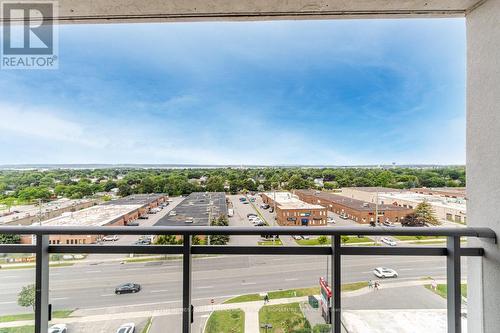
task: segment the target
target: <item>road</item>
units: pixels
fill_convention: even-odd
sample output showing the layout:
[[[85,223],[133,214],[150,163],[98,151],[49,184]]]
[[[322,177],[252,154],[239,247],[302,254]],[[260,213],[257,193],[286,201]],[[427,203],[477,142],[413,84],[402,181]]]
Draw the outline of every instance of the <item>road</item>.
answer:
[[[169,260],[157,262],[121,264],[117,262],[103,262],[102,264],[52,268],[50,274],[50,302],[54,305],[54,309],[84,309],[126,306],[179,307],[182,294],[182,285],[181,278],[182,264],[180,260]],[[234,295],[282,289],[313,286],[317,285],[318,278],[326,274],[327,257],[299,256],[226,256],[220,257],[201,258],[193,260],[193,298],[195,304],[207,304],[213,298],[220,300]],[[397,270],[400,274],[399,280],[414,279],[428,276],[437,277],[445,277],[445,258],[427,257],[347,257],[343,258],[342,283],[368,280],[373,278],[372,269],[377,266],[388,266]],[[25,312],[27,310],[16,305],[17,294],[22,287],[34,282],[34,270],[30,269],[0,271],[0,314],[7,314]],[[130,281],[140,283],[144,289],[138,294],[123,295],[114,295],[115,285]],[[465,260],[463,270],[465,275]]]

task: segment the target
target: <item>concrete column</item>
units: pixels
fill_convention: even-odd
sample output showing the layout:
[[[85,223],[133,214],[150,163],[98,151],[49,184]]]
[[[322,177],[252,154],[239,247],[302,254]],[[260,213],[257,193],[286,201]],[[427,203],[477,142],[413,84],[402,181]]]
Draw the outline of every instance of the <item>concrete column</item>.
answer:
[[[467,194],[468,200],[467,215],[468,225],[472,227],[490,227],[500,236],[500,220],[498,213],[500,202],[500,0],[488,0],[466,15],[467,25]],[[471,243],[485,248],[485,255],[484,259],[468,258],[468,333],[496,333],[500,331],[500,245],[474,239]]]

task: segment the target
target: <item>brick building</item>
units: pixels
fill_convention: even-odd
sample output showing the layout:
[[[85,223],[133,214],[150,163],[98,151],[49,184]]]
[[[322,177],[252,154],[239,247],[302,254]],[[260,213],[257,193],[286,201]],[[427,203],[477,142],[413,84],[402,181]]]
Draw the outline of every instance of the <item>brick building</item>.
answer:
[[[304,202],[291,193],[287,192],[277,192],[273,193],[262,193],[261,195],[263,202],[273,207],[276,207],[276,217],[278,225],[287,226],[325,226],[327,223],[327,211],[323,206]]]
[[[369,223],[375,221],[376,204],[347,197],[341,195],[318,191],[310,190],[297,190],[294,192],[298,197],[299,199],[308,203],[322,206],[330,211],[342,216],[344,216],[359,223]],[[385,204],[378,204],[378,222],[400,222],[404,217],[413,212],[413,209]]]
[[[140,194],[129,196],[77,211],[73,212],[67,212],[58,217],[41,222],[42,226],[55,226],[59,227],[72,226],[100,226],[104,227],[119,226],[126,226],[129,222],[137,220],[140,216],[145,214],[151,209],[166,201],[166,196],[159,194]],[[112,234],[112,230],[103,230],[103,235],[51,235],[49,241],[50,244],[91,244],[97,242],[104,235],[108,234]],[[24,234],[21,238],[21,244],[29,244],[33,243],[33,236]],[[35,223],[35,225],[39,225],[40,223]]]

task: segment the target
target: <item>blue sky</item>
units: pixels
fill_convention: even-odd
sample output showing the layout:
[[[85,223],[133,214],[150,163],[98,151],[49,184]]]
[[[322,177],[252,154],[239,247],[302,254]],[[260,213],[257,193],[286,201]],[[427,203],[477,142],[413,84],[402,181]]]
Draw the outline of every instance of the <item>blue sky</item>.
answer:
[[[347,165],[395,163],[421,163],[460,164],[465,162],[465,28],[464,19],[414,20],[388,20],[284,21],[265,22],[90,25],[66,25],[59,28],[59,69],[52,71],[0,70],[0,164],[37,163],[176,163],[215,164],[310,164]]]

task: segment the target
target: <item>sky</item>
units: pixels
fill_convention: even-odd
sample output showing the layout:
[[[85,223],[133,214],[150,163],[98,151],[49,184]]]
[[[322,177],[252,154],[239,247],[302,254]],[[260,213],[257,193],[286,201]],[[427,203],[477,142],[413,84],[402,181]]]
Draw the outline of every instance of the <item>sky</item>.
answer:
[[[59,27],[59,70],[0,70],[0,164],[119,163],[277,165],[448,164],[465,164],[465,23],[463,19],[404,19],[398,20],[361,20],[242,22],[90,25],[64,25]]]

